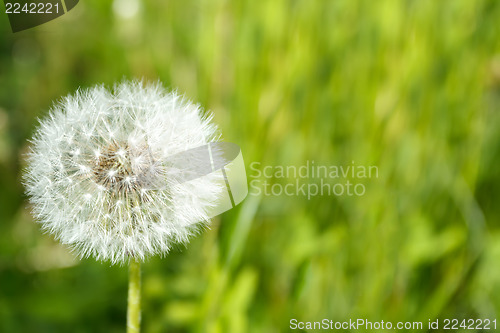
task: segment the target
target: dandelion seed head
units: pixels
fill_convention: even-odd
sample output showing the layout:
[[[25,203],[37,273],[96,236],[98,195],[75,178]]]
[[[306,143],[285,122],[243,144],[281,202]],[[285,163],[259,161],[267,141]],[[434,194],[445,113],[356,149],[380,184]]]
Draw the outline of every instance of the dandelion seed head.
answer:
[[[84,90],[79,90],[53,106],[49,116],[42,120],[33,140],[28,158],[28,166],[24,175],[26,190],[33,208],[33,213],[44,229],[69,246],[81,257],[92,257],[117,263],[127,262],[130,256],[140,260],[152,255],[168,253],[173,243],[186,241],[210,220],[206,212],[223,190],[219,173],[215,173],[183,183],[177,182],[167,160],[169,156],[218,140],[217,127],[211,123],[211,116],[204,114],[200,108],[173,92],[168,92],[159,84],[144,84],[140,82],[125,82],[115,86],[110,92],[102,86]]]

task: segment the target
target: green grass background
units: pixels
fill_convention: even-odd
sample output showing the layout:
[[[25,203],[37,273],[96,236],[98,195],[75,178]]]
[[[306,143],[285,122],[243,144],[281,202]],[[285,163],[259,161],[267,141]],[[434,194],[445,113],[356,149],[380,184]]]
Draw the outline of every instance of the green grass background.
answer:
[[[303,165],[307,160],[324,165],[376,165],[380,177],[362,180],[367,192],[362,197],[336,196],[249,196],[240,206],[214,219],[211,228],[193,239],[188,246],[178,246],[165,258],[153,258],[143,265],[143,332],[289,332],[289,319],[307,320],[364,318],[374,321],[425,321],[438,318],[496,318],[500,310],[500,1],[417,1],[279,0],[267,1],[187,0],[179,1],[85,0],[63,17],[37,28],[12,34],[5,13],[0,14],[0,332],[124,332],[126,311],[127,269],[90,260],[75,260],[68,250],[41,231],[32,219],[19,181],[28,140],[36,126],[36,118],[45,115],[53,100],[84,87],[131,78],[160,80],[213,112],[225,140],[241,145],[250,178],[250,163],[259,161],[261,165]],[[120,15],[122,8],[132,8],[138,3],[137,15],[127,18]],[[287,179],[272,179],[272,183],[287,183]]]

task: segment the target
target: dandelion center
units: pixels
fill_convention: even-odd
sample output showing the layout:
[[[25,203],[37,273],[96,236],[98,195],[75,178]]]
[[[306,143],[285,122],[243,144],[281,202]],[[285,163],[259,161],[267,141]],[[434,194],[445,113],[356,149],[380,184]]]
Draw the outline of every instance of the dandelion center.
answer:
[[[98,184],[104,186],[107,190],[124,191],[128,191],[136,189],[141,185],[137,181],[138,177],[134,173],[132,162],[130,157],[131,151],[128,145],[121,146],[115,143],[107,147],[97,156],[95,166],[93,169],[93,173]]]

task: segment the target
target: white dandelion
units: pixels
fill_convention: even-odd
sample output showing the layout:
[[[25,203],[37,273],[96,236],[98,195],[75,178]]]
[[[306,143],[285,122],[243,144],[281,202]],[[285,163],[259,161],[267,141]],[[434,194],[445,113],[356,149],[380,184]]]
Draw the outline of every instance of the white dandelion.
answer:
[[[42,121],[33,139],[24,178],[34,215],[45,230],[70,247],[81,257],[93,257],[113,263],[130,262],[127,320],[127,333],[140,332],[140,262],[150,255],[167,253],[174,243],[186,242],[191,235],[210,220],[208,211],[217,205],[217,199],[223,190],[223,174],[214,172],[195,178],[182,177],[182,163],[168,158],[218,140],[217,127],[211,123],[211,115],[203,115],[201,109],[173,92],[166,92],[159,84],[145,85],[140,82],[124,82],[108,92],[102,85],[67,97],[53,107],[48,117]],[[189,160],[190,164],[204,163],[191,153]]]
[[[81,257],[92,256],[99,260],[109,261],[113,264],[127,262],[130,258],[141,261],[148,256],[167,253],[174,243],[186,242],[190,236],[209,221],[206,211],[223,190],[217,173],[181,183],[174,174],[180,171],[170,167],[167,157],[215,141],[219,138],[216,126],[211,123],[211,115],[203,115],[201,109],[175,93],[165,91],[160,84],[144,84],[140,82],[123,82],[110,91],[101,86],[86,90],[80,90],[53,106],[49,116],[41,122],[32,142],[25,179],[27,191],[36,218],[44,229],[69,246]]]

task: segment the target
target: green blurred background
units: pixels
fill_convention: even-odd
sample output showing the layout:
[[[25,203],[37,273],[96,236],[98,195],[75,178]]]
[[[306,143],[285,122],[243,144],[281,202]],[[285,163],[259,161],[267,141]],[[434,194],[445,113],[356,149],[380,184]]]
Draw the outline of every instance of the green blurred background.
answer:
[[[225,140],[241,145],[250,179],[256,174],[249,167],[252,162],[260,162],[260,168],[271,165],[303,165],[309,160],[324,165],[376,165],[380,177],[363,180],[367,192],[362,196],[270,196],[250,194],[240,206],[214,219],[212,227],[193,239],[188,246],[178,245],[166,258],[153,258],[143,265],[143,332],[288,332],[290,319],[309,321],[327,318],[338,321],[361,318],[377,321],[424,321],[437,318],[494,318],[500,311],[500,109],[500,1],[336,1],[275,0],[269,1],[187,0],[179,1],[85,0],[61,18],[36,28],[13,34],[5,14],[0,15],[0,332],[124,332],[126,312],[127,268],[74,258],[67,249],[42,232],[32,219],[19,181],[28,140],[37,125],[36,118],[45,115],[53,100],[84,87],[131,78],[160,80],[213,112]],[[271,183],[285,183],[293,180],[272,178]]]

